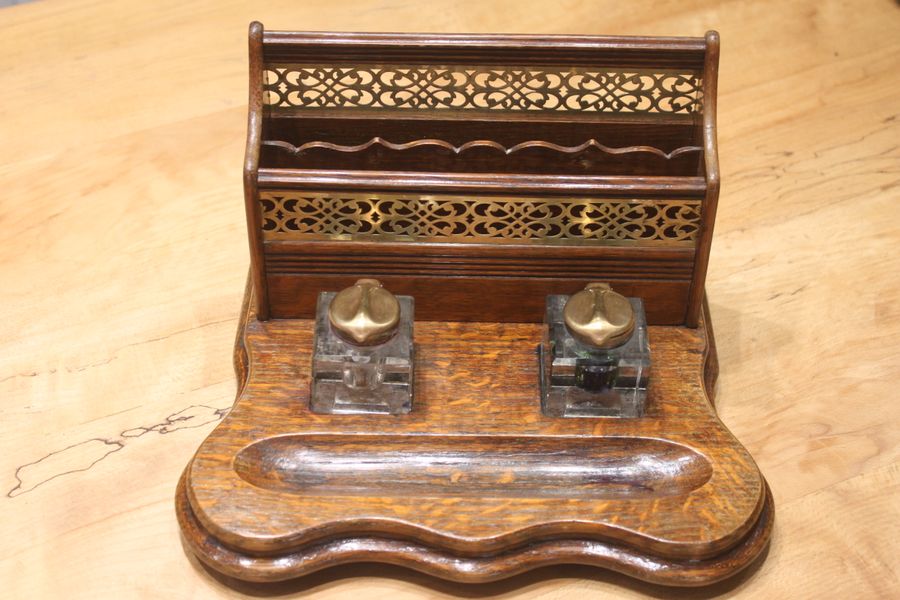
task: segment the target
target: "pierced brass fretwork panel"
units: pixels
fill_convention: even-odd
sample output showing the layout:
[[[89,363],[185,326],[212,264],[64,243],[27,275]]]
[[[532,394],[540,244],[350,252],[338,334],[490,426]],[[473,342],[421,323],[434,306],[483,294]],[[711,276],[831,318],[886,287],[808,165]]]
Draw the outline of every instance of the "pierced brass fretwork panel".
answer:
[[[277,108],[351,108],[491,110],[569,112],[658,113],[692,113],[701,111],[702,83],[699,74],[688,72],[664,72],[657,70],[612,71],[573,67],[391,66],[270,65],[264,74],[264,103]]]
[[[266,240],[339,239],[389,239],[393,241],[409,241],[543,243],[693,245],[700,225],[701,201],[690,199],[666,200],[623,199],[483,197],[440,195],[402,195],[332,192],[260,191],[263,235]]]

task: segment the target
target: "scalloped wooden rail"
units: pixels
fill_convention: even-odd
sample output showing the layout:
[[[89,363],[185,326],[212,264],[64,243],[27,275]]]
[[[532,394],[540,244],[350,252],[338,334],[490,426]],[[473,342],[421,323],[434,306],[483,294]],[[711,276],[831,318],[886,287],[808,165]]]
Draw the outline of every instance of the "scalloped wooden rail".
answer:
[[[473,140],[458,146],[444,140],[431,138],[415,140],[404,143],[393,143],[377,136],[362,144],[356,145],[344,145],[318,140],[307,142],[298,146],[282,140],[262,140],[261,145],[276,147],[295,155],[314,149],[324,149],[347,153],[361,152],[378,145],[391,150],[402,151],[422,147],[436,147],[448,150],[458,155],[475,148],[489,148],[510,155],[526,149],[537,148],[547,149],[566,154],[578,154],[592,147],[609,155],[621,155],[635,153],[651,153],[667,160],[683,154],[703,152],[700,146],[682,146],[668,153],[653,146],[639,145],[620,147],[609,147],[592,138],[577,146],[565,146],[542,140],[530,140],[516,144],[508,148],[498,142],[491,140]]]

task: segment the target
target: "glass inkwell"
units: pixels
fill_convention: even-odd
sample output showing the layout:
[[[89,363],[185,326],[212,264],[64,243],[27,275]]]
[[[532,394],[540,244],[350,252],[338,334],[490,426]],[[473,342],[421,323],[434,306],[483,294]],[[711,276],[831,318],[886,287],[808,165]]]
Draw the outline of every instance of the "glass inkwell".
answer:
[[[644,413],[651,365],[645,313],[641,299],[625,297],[615,292],[606,283],[590,283],[581,291],[571,296],[553,295],[547,297],[544,338],[540,348],[541,405],[545,415],[560,417],[639,417]]]
[[[354,285],[339,292],[321,292],[317,304],[310,407],[314,413],[372,413],[403,414],[411,411],[413,390],[413,322],[414,302],[412,297],[393,295],[375,279],[360,279]]]

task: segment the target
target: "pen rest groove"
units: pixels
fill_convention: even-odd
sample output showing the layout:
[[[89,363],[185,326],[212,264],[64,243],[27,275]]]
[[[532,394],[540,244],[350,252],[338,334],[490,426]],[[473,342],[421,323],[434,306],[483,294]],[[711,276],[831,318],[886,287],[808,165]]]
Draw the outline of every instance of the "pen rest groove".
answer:
[[[508,436],[329,434],[295,434],[266,438],[242,449],[235,458],[235,470],[242,479],[259,488],[302,495],[388,496],[534,498],[657,498],[686,494],[706,483],[713,473],[705,457],[684,446],[650,438],[551,438]]]

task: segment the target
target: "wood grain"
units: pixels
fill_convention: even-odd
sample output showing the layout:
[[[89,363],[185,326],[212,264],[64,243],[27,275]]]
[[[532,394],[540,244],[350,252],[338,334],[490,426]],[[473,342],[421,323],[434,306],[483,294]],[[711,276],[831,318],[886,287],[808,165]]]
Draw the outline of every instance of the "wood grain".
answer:
[[[416,322],[416,396],[412,413],[400,416],[314,414],[309,409],[312,320],[258,320],[245,299],[234,353],[240,393],[229,415],[201,445],[185,472],[177,494],[177,512],[187,546],[215,570],[249,581],[278,581],[310,573],[324,567],[367,560],[404,566],[461,582],[489,582],[539,566],[570,563],[607,567],[654,583],[697,586],[719,581],[745,568],[766,548],[774,514],[770,494],[753,460],[714,415],[707,390],[716,380],[704,314],[699,329],[660,326],[648,328],[654,364],[647,409],[641,419],[559,419],[541,414],[535,352],[542,330],[537,324]]]
[[[0,596],[15,598],[212,598],[272,595],[395,600],[428,597],[755,598],[893,598],[900,592],[896,562],[900,537],[900,407],[895,400],[900,369],[899,182],[900,86],[900,11],[894,2],[733,1],[544,3],[531,1],[400,4],[368,0],[322,3],[42,1],[0,10],[0,86],[1,272],[0,369],[1,474],[7,496],[1,499]],[[172,507],[173,488],[187,460],[230,405],[236,393],[230,355],[248,260],[240,175],[246,132],[246,27],[253,18],[281,27],[322,30],[495,31],[696,35],[713,27],[722,33],[718,118],[722,189],[706,286],[716,329],[720,366],[717,406],[721,419],[752,454],[770,483],[779,510],[771,547],[763,565],[709,590],[671,591],[587,566],[543,569],[494,584],[459,586],[389,566],[363,565],[316,573],[299,583],[233,589],[184,556]]]

